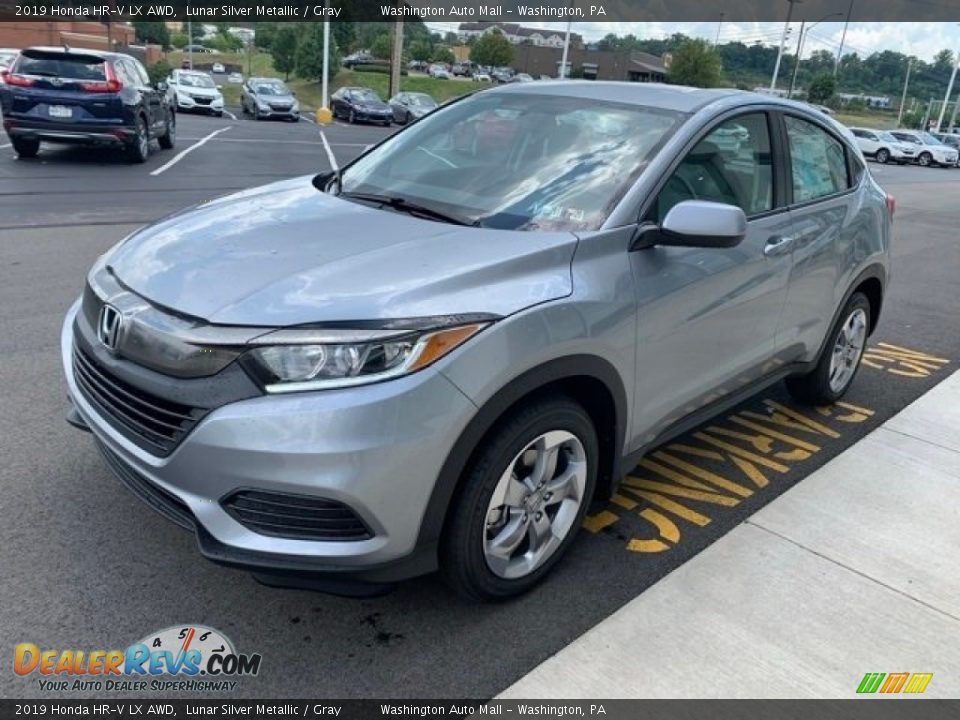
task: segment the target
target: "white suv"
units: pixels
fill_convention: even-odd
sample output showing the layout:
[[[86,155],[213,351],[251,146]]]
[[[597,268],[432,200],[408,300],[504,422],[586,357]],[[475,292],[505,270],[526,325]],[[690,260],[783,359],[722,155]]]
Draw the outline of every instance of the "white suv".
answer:
[[[948,167],[956,166],[958,162],[958,151],[938,140],[929,133],[920,131],[904,131],[899,130],[890,132],[893,136],[900,140],[915,146],[917,153],[917,162],[922,166],[938,165]]]
[[[889,132],[872,129],[852,127],[850,129],[856,140],[857,145],[866,157],[871,157],[879,163],[884,164],[892,161],[901,164],[917,160],[917,145],[907,142],[903,142]]]

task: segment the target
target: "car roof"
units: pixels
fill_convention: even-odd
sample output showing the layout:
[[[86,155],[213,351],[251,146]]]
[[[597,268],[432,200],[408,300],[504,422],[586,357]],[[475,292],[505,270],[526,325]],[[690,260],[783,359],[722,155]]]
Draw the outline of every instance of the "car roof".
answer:
[[[32,51],[49,53],[70,54],[98,57],[104,59],[113,59],[119,57],[128,57],[132,58],[132,56],[120,53],[83,48],[74,48],[67,46],[33,46],[17,51],[23,53]]]
[[[754,94],[732,89],[703,89],[655,83],[642,83],[615,81],[554,80],[534,85],[504,85],[484,92],[507,93],[535,93],[632,104],[655,107],[682,112],[692,112],[719,99]],[[757,95],[765,100],[775,101],[776,97]]]

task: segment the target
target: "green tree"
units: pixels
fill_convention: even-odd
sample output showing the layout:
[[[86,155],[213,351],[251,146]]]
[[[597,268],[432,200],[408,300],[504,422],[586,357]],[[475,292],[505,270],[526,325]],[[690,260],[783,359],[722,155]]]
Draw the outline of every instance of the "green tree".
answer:
[[[171,47],[171,41],[169,31],[164,22],[144,21],[136,21],[132,23],[135,31],[135,35],[137,40],[144,43],[149,43],[161,45],[165,51]]]
[[[716,87],[721,84],[722,70],[722,63],[719,53],[704,39],[686,39],[673,53],[672,61],[668,70],[668,81],[674,84],[705,88]]]
[[[438,47],[440,48],[435,48],[432,54],[432,58],[435,62],[448,64],[452,64],[456,62],[456,58],[451,50],[445,47]]]
[[[198,22],[190,23],[184,21],[181,25],[181,31],[185,34],[189,34],[192,25],[192,36],[191,40],[195,42],[204,39],[204,33],[203,24]]]
[[[170,64],[165,60],[159,60],[159,61],[147,67],[147,70],[151,83],[155,85],[159,82],[167,80],[172,71]]]
[[[487,66],[507,66],[511,64],[513,57],[513,49],[509,41],[500,33],[488,32],[476,39],[470,50],[470,60],[477,64]]]
[[[810,103],[817,104],[826,104],[835,95],[837,88],[837,83],[832,73],[822,72],[813,78],[807,90],[807,98]]]
[[[244,43],[237,37],[230,34],[217,34],[208,43],[211,47],[221,52],[232,52],[242,49]]]
[[[430,59],[432,52],[432,48],[429,42],[420,40],[411,44],[409,51],[410,56],[413,60],[420,61],[426,61]]]
[[[184,48],[189,42],[189,37],[184,33],[174,33],[171,37],[170,41],[172,46],[178,49]]]
[[[309,80],[318,80],[322,77],[323,54],[323,23],[299,23],[297,30],[297,40],[295,58],[295,71],[298,77]],[[332,35],[330,38],[328,79],[332,79],[338,71],[341,63],[339,51]]]
[[[393,43],[391,36],[385,33],[375,38],[369,49],[374,58],[388,60],[391,58]]]
[[[269,50],[276,35],[280,24],[272,22],[257,22],[255,25],[255,32],[254,43],[257,48]]]
[[[286,24],[279,26],[271,41],[270,52],[273,62],[274,69],[284,74],[285,79],[289,80],[290,74],[297,68],[298,38],[298,33],[295,26]]]

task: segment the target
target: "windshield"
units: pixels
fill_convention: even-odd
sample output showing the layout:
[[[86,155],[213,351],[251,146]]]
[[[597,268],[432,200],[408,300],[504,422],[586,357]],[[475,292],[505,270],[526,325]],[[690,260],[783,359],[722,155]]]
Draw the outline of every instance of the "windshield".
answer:
[[[350,97],[352,100],[360,102],[375,103],[381,102],[380,98],[373,91],[367,90],[356,90],[350,92]]]
[[[882,140],[889,142],[899,142],[898,139],[888,132],[877,132],[877,136]]]
[[[342,190],[388,196],[436,209],[479,226],[520,230],[587,230],[599,228],[650,158],[685,119],[684,114],[659,109],[576,98],[514,93],[498,95],[476,95],[438,110],[365,155],[343,172]]]
[[[264,83],[256,85],[256,93],[261,95],[284,96],[290,95],[290,91],[287,87],[280,83]]]
[[[408,101],[412,106],[427,107],[436,107],[437,105],[433,98],[427,95],[419,94],[421,95],[408,95]]]
[[[920,136],[923,142],[928,145],[942,145],[943,143],[939,140],[930,134],[925,132],[921,132]]]
[[[186,87],[209,88],[216,87],[213,81],[208,75],[195,75],[179,74],[179,84]]]

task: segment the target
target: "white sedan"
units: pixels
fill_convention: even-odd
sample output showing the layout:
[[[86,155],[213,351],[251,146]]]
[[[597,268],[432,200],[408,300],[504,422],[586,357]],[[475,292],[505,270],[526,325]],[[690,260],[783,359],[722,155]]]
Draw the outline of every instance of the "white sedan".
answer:
[[[221,73],[221,74],[225,72],[225,68],[223,64],[219,63],[214,63],[212,67],[212,72],[217,73]]]

